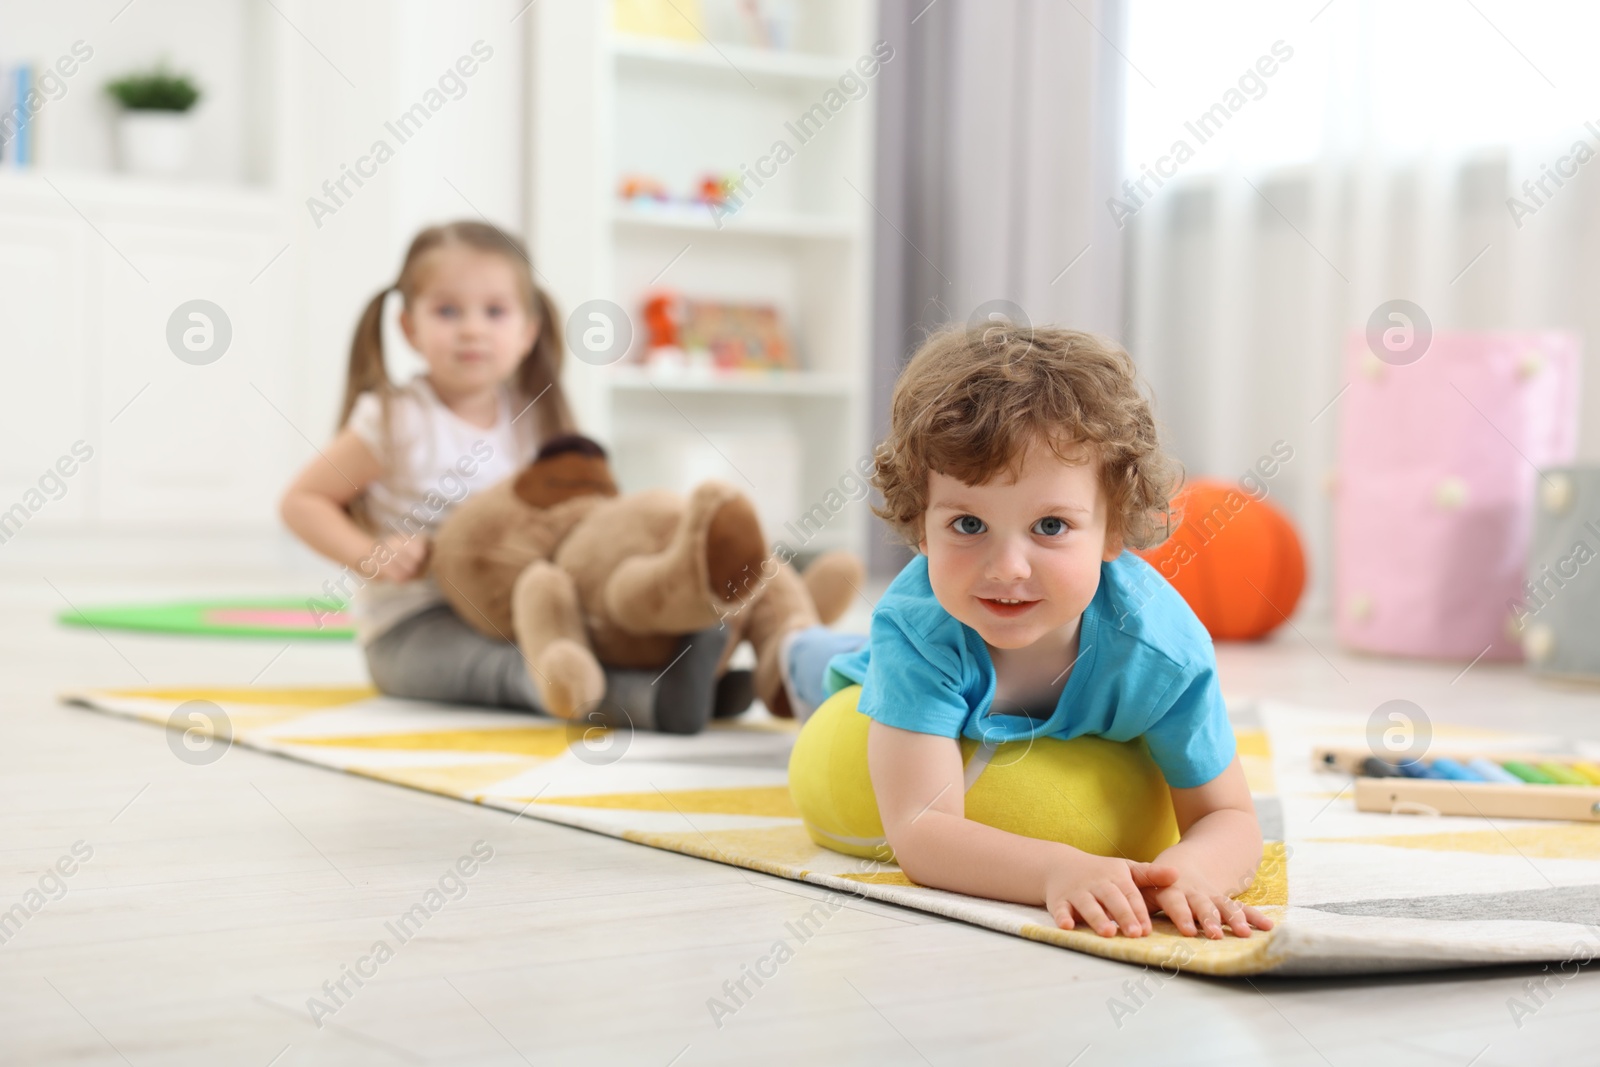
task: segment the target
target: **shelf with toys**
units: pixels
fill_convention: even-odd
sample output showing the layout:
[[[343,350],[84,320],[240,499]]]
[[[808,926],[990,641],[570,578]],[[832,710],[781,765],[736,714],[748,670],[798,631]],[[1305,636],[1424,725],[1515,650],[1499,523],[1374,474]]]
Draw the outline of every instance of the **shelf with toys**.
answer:
[[[867,417],[872,208],[859,191],[872,189],[873,75],[884,60],[875,55],[876,5],[852,0],[616,0],[604,5],[548,0],[530,8],[535,141],[529,234],[534,260],[565,314],[569,344],[584,344],[563,374],[581,425],[610,449],[622,488],[665,487],[682,491],[709,477],[729,481],[750,495],[770,539],[804,554],[843,546],[864,554],[871,513],[848,487],[870,449]]]

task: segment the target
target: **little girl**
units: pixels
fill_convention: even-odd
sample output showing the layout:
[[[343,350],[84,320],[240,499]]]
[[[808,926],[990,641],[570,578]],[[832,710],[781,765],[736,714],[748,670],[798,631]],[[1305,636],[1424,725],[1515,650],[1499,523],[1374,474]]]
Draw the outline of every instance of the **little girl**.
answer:
[[[318,553],[350,569],[357,587],[351,606],[355,627],[373,682],[382,693],[397,697],[543,710],[527,665],[509,633],[502,640],[485,637],[457,616],[426,569],[432,537],[448,514],[467,496],[517,473],[548,439],[577,429],[559,380],[562,344],[553,303],[535,283],[523,244],[487,223],[463,221],[425,229],[412,241],[397,280],[371,298],[359,320],[351,350],[338,434],[298,476],[281,499],[280,514],[293,532]],[[656,711],[681,716],[693,702],[676,685],[697,673],[682,669],[665,672],[607,670],[607,713],[579,717],[606,725],[658,726]],[[399,322],[407,340],[427,364],[427,371],[397,387],[383,363],[382,324],[385,300],[396,291],[404,302]],[[721,645],[706,634],[686,638],[687,656],[720,656]]]

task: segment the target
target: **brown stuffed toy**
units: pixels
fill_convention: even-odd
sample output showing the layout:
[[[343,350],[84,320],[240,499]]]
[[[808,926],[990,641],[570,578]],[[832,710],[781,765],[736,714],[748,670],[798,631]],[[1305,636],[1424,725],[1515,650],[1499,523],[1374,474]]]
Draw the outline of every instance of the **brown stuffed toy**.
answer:
[[[548,712],[561,718],[576,718],[606,698],[606,667],[665,670],[680,652],[686,635],[718,626],[729,633],[715,672],[721,678],[738,643],[749,639],[757,656],[753,693],[777,716],[791,717],[778,662],[779,640],[790,631],[839,619],[863,579],[862,563],[851,553],[833,552],[812,561],[803,578],[787,562],[770,555],[753,507],[739,491],[721,482],[702,482],[687,498],[663,489],[620,495],[601,446],[581,435],[565,435],[549,441],[526,470],[464,501],[443,524],[433,546],[429,567],[446,598],[465,621],[487,636],[517,641]]]

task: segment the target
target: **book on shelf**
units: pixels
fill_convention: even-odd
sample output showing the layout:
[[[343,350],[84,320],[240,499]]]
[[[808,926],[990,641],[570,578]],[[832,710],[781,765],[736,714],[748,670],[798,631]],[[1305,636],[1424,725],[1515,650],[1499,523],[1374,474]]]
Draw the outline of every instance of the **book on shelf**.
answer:
[[[12,168],[26,168],[34,165],[36,146],[38,106],[30,106],[30,96],[34,97],[33,105],[38,104],[33,65],[29,63],[0,65],[0,164]]]

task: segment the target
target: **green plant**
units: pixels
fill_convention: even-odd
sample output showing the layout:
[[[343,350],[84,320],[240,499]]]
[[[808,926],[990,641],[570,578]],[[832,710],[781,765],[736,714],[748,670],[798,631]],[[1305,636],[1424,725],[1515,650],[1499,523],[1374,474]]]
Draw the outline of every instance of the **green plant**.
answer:
[[[164,63],[147,73],[132,73],[107,83],[104,89],[127,110],[146,110],[184,112],[190,109],[200,97],[200,91],[187,75],[169,72]]]

